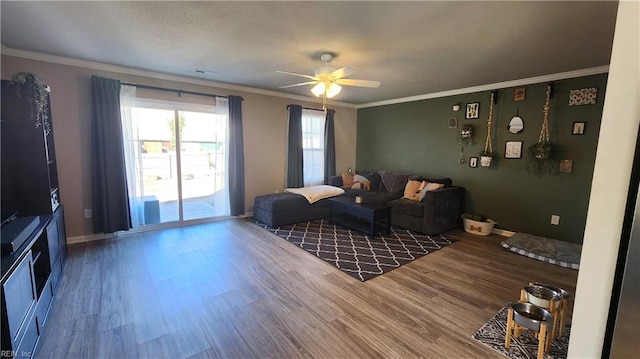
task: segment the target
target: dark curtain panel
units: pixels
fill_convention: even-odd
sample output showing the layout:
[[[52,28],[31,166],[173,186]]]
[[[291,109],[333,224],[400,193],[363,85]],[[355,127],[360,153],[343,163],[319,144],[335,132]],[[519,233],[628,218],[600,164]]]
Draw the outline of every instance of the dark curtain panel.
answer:
[[[238,96],[229,96],[229,131],[230,135],[229,154],[229,185],[230,207],[230,214],[234,217],[245,213],[245,192],[244,169],[244,154],[243,137],[242,114],[242,98]]]
[[[287,188],[299,188],[304,186],[303,167],[302,127],[302,107],[298,105],[288,105],[289,112],[288,137],[287,174]]]
[[[331,176],[335,176],[336,172],[335,147],[334,119],[335,110],[329,109],[326,112],[324,135],[325,139],[324,162],[324,183],[329,185],[329,179]]]
[[[93,170],[93,219],[94,233],[111,233],[121,230],[127,230],[131,228],[129,205],[127,190],[120,107],[120,81],[116,80],[92,76],[91,81],[92,156]]]

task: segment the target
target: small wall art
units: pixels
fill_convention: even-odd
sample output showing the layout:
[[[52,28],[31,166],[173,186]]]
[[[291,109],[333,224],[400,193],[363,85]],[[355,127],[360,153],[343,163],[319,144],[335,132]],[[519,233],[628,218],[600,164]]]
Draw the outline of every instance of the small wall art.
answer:
[[[559,172],[561,173],[565,173],[569,174],[572,173],[573,165],[573,160],[561,160],[559,164]]]
[[[470,157],[469,160],[469,167],[474,168],[476,168],[478,163],[478,157]]]
[[[522,146],[523,142],[521,141],[507,141],[505,147],[505,158],[510,159],[520,159],[522,156]]]
[[[585,122],[574,122],[573,125],[572,131],[572,135],[584,135],[586,124]]]
[[[526,94],[526,87],[519,87],[514,90],[514,101],[521,101],[525,100]]]
[[[448,129],[453,129],[458,127],[458,121],[457,117],[452,117],[448,119]]]
[[[581,89],[570,90],[569,99],[569,106],[585,105],[596,104],[597,96],[597,88],[585,88]]]
[[[481,103],[478,102],[474,103],[468,103],[466,106],[466,119],[475,119],[479,118],[479,108],[480,104]]]

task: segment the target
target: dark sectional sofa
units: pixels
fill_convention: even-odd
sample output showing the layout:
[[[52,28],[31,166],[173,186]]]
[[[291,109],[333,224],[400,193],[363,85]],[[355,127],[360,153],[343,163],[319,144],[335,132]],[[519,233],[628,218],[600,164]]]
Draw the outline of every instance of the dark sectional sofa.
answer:
[[[461,215],[464,209],[465,188],[453,186],[450,178],[431,179],[409,174],[387,171],[358,172],[370,181],[370,190],[356,189],[345,189],[343,196],[361,196],[365,202],[374,202],[387,203],[392,206],[392,224],[404,228],[431,235],[444,232],[461,226]],[[259,221],[273,227],[278,227],[295,223],[328,217],[330,212],[330,202],[326,199],[311,204],[302,196],[286,192],[281,193],[257,196],[254,203],[254,217]],[[424,180],[434,183],[442,183],[445,187],[427,192],[422,201],[410,200],[403,197],[405,186],[409,179],[416,180]],[[333,176],[328,184],[342,188],[342,176]]]
[[[370,181],[370,190],[354,189],[346,189],[345,196],[361,196],[365,202],[382,202],[390,204],[392,208],[391,221],[393,225],[431,235],[441,233],[461,226],[462,222],[461,215],[464,211],[465,187],[453,186],[451,178],[429,178],[417,175],[382,170],[375,172],[358,172]],[[419,201],[403,198],[405,186],[409,179],[421,181],[425,180],[432,183],[442,183],[444,187],[436,190],[428,191],[423,199]],[[335,176],[330,179],[330,185],[342,187],[342,176]],[[383,175],[387,181],[382,179]],[[385,184],[389,184],[389,189]]]

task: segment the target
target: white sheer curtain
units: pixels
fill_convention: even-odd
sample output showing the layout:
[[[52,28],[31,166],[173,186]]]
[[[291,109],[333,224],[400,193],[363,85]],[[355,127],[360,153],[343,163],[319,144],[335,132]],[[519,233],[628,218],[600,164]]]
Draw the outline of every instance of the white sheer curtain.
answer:
[[[132,118],[132,109],[135,105],[136,93],[136,88],[133,86],[122,85],[120,93],[121,113],[126,171],[131,221],[132,229],[144,225],[144,206],[142,198],[141,179],[141,142],[139,141],[138,130]]]
[[[222,171],[223,185],[223,189],[217,193],[221,197],[221,201],[217,202],[218,208],[222,208],[223,210],[221,214],[228,216],[230,212],[229,185],[229,139],[230,135],[229,130],[229,103],[228,98],[222,97],[215,97],[215,108],[214,112],[216,116],[216,122],[215,126],[218,128],[224,128],[224,132],[225,136],[224,141],[224,148],[216,150],[216,158],[221,150],[223,152],[222,156],[224,159],[224,165],[216,169],[216,172]],[[216,133],[223,132],[221,131],[216,131]]]
[[[309,186],[320,185],[324,183],[324,137],[325,115],[324,111],[306,109],[302,109],[302,126],[303,160],[303,169],[304,187]]]

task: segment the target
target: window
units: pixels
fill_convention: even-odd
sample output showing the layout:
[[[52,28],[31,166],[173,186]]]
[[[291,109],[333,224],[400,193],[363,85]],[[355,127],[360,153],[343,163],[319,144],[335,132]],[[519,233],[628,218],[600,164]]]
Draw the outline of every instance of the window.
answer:
[[[303,165],[304,186],[310,186],[323,184],[324,180],[324,146],[325,140],[324,136],[325,118],[325,111],[302,109],[302,122],[301,127],[302,129]]]

